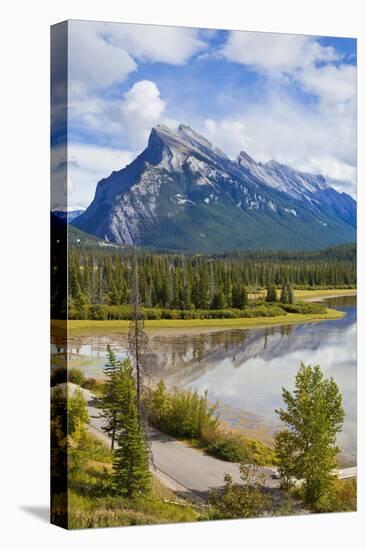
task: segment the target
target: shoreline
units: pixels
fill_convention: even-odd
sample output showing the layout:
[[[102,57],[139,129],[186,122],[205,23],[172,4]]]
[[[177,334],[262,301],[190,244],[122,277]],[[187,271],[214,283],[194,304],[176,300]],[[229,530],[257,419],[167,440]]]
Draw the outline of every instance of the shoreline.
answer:
[[[291,325],[312,322],[320,322],[326,320],[336,320],[343,317],[344,313],[328,307],[325,314],[306,314],[290,313],[273,317],[259,317],[236,319],[212,319],[172,320],[168,319],[156,320],[149,320],[145,321],[145,329],[147,332],[160,333],[172,332],[177,334],[177,330],[185,334],[199,332],[203,333],[228,329],[244,329],[274,327],[284,325]],[[79,320],[71,320],[67,322],[67,330],[68,334],[73,334],[98,333],[108,331],[108,333],[117,332],[128,332],[130,321],[126,320],[107,321]],[[65,322],[53,321],[53,327],[56,331],[58,326],[65,329]]]
[[[298,324],[310,322],[319,322],[325,320],[336,320],[341,318],[345,315],[338,310],[327,308],[326,314],[300,314],[290,313],[274,317],[259,317],[236,319],[192,319],[188,320],[176,319],[149,320],[145,321],[146,332],[175,333],[179,330],[185,334],[201,332],[205,333],[220,330],[232,329],[261,328]],[[53,330],[59,328],[64,331],[67,329],[68,334],[83,334],[91,332],[95,334],[105,331],[112,332],[128,332],[130,321],[126,320],[77,320],[59,321],[55,320],[51,322]],[[357,289],[328,289],[324,290],[295,290],[295,297],[302,301],[319,301],[323,299],[357,295]]]
[[[145,322],[146,331],[154,336],[202,334],[233,329],[259,329],[280,326],[300,324],[325,320],[335,320],[344,317],[345,313],[334,309],[327,309],[326,314],[289,314],[275,317],[263,318],[232,319],[174,320],[150,321]],[[267,423],[260,417],[248,411],[239,409],[234,411],[234,407],[222,405],[220,424],[225,431],[230,431],[242,434],[245,438],[256,439],[272,448],[273,426]],[[129,321],[104,321],[72,320],[67,323],[67,332],[75,337],[85,335],[96,336],[120,332],[127,335]],[[356,296],[356,289],[347,289],[341,290],[329,289],[325,291],[298,291],[298,299],[309,301],[317,301],[327,298],[347,296]],[[347,465],[351,464],[347,456],[341,456],[341,465]],[[65,328],[65,322],[55,320],[54,324]]]

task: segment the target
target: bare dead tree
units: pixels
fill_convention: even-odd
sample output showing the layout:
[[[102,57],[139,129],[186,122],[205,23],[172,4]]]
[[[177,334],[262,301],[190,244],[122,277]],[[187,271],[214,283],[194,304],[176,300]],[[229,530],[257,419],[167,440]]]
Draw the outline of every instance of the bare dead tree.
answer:
[[[148,340],[147,334],[144,330],[144,320],[141,308],[139,281],[138,261],[136,251],[133,254],[131,279],[132,283],[131,287],[132,291],[131,294],[132,316],[129,328],[129,346],[130,352],[133,358],[136,376],[136,382],[137,406],[140,419],[142,415],[142,404],[141,397],[142,393],[144,372],[143,355],[147,348]]]

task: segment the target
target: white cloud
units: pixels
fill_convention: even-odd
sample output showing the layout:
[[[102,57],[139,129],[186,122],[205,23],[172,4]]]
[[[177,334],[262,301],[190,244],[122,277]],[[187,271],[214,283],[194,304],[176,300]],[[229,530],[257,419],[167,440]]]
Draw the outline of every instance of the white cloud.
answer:
[[[109,176],[112,171],[122,169],[133,160],[136,155],[132,152],[94,145],[84,144],[70,143],[68,149],[68,173],[73,183],[71,191],[69,188],[69,204],[79,204],[84,207],[88,206],[93,198],[96,186],[101,179]]]
[[[161,99],[160,92],[157,86],[153,81],[143,80],[134,84],[129,91],[124,94],[121,106],[121,126],[130,138],[131,147],[140,147],[146,144],[147,139],[152,127],[159,123],[166,105],[164,101]]]
[[[247,32],[233,31],[229,33],[228,40],[220,52],[227,60],[246,65],[251,66],[259,71],[266,72],[271,72],[279,74],[283,72],[292,72],[312,64],[316,61],[335,61],[338,57],[333,47],[322,47],[314,38],[309,36],[271,33]]]
[[[256,160],[263,162],[273,159],[290,165],[301,170],[322,174],[332,179],[345,180],[345,185],[339,187],[350,193],[350,182],[356,183],[356,139],[355,116],[350,105],[348,111],[321,105],[310,109],[295,102],[282,93],[273,92],[263,103],[252,104],[236,112],[235,117],[227,116],[219,120],[207,119],[202,122],[199,130],[234,159],[240,150],[244,150]]]
[[[356,67],[344,64],[339,66],[327,65],[320,67],[311,66],[302,71],[297,77],[305,89],[310,92],[317,95],[323,101],[329,103],[343,102],[356,99]]]
[[[177,65],[184,64],[191,56],[205,48],[206,43],[198,37],[200,32],[196,29],[115,23],[109,23],[82,21],[69,21],[69,90],[71,95],[78,97],[83,96],[93,90],[106,88],[117,82],[125,80],[129,74],[137,69],[137,62],[160,62]]]
[[[123,80],[138,67],[130,54],[124,49],[116,45],[111,42],[107,42],[102,32],[103,28],[101,24],[92,22],[74,21],[69,22],[68,46],[69,48],[68,61],[70,88],[70,93],[79,95],[84,94],[89,90],[105,88],[118,81]]]
[[[108,37],[115,44],[126,49],[133,57],[141,61],[160,62],[176,65],[184,64],[189,58],[206,47],[206,43],[199,38],[199,29],[149,25],[119,24],[108,24]]]
[[[123,150],[85,145],[74,146],[75,162],[69,169],[74,182],[73,203],[87,204],[92,197],[96,182],[135,157],[145,146],[152,127],[161,122],[175,128],[179,122],[188,123],[234,158],[242,148],[258,161],[266,161],[272,158],[304,170],[322,173],[332,179],[345,180],[344,188],[348,193],[356,177],[356,67],[344,64],[334,48],[322,46],[314,37],[291,35],[247,32],[230,32],[226,44],[215,54],[230,61],[249,66],[266,77],[267,91],[261,101],[246,103],[241,99],[236,106],[230,100],[227,114],[217,119],[196,120],[191,118],[188,111],[184,113],[185,119],[176,121],[169,118],[169,108],[154,80],[139,80],[120,98],[109,98],[99,90],[126,79],[137,67],[137,63],[158,62],[180,65],[199,52],[205,52],[210,34],[194,29],[121,24],[111,24],[71,21],[70,26],[70,48],[69,115],[72,128],[95,134],[101,140]],[[293,90],[296,86],[315,97],[307,105],[294,99]],[[122,162],[116,166],[116,154]]]
[[[148,137],[152,127],[162,122],[168,125],[174,125],[178,124],[166,115],[166,103],[161,97],[160,91],[156,83],[150,80],[142,80],[134,83],[131,87],[120,99],[106,100],[100,97],[76,98],[70,98],[69,107],[69,115],[73,125],[77,125],[113,140],[116,145],[123,143],[123,146],[139,152],[146,146]]]
[[[342,58],[333,47],[321,45],[315,37],[308,36],[234,31],[230,33],[226,43],[218,53],[230,61],[249,66],[266,77],[267,95],[262,102],[240,110],[235,117],[228,116],[218,121],[205,121],[204,125],[210,137],[231,154],[236,153],[240,147],[260,161],[266,161],[272,158],[306,171],[321,173],[331,179],[345,180],[343,187],[348,193],[356,181],[356,67],[342,63]],[[294,81],[304,91],[316,98],[307,104],[295,100],[290,93]]]

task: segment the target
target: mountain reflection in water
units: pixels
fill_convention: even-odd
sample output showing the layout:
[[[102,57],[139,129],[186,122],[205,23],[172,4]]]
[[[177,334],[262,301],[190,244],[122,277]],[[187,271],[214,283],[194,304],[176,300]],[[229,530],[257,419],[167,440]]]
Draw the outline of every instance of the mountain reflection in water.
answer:
[[[200,392],[207,390],[210,401],[219,400],[221,407],[221,418],[233,427],[240,427],[243,411],[246,419],[245,428],[252,426],[256,431],[260,425],[266,425],[271,433],[279,426],[274,410],[282,405],[282,386],[292,390],[296,372],[302,360],[306,364],[319,364],[326,377],[332,376],[339,386],[343,396],[346,415],[343,431],[339,438],[344,461],[353,465],[356,461],[356,296],[325,300],[327,305],[344,311],[347,316],[338,320],[256,329],[235,329],[199,334],[182,334],[171,332],[164,333],[152,332],[149,336],[149,350],[147,354],[148,375],[154,379],[163,378],[168,386],[176,386],[195,389]],[[126,356],[127,334],[102,336],[92,335],[71,338],[67,352],[72,359],[71,364],[83,369],[88,376],[100,377],[105,360],[106,346],[109,342],[120,359]],[[65,351],[63,343],[54,341],[55,351],[62,355]]]

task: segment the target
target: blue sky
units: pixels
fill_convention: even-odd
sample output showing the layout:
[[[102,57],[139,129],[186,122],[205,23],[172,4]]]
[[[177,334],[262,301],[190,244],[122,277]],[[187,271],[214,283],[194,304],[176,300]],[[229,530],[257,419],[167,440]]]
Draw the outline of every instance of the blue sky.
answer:
[[[129,163],[145,147],[151,128],[160,122],[175,128],[179,123],[187,124],[223,149],[232,159],[243,149],[257,161],[265,162],[273,158],[302,170],[324,174],[338,188],[354,195],[356,176],[356,40],[347,38],[333,38],[237,31],[223,31],[110,23],[71,21],[69,31],[69,205],[87,206],[93,198],[97,181]]]

